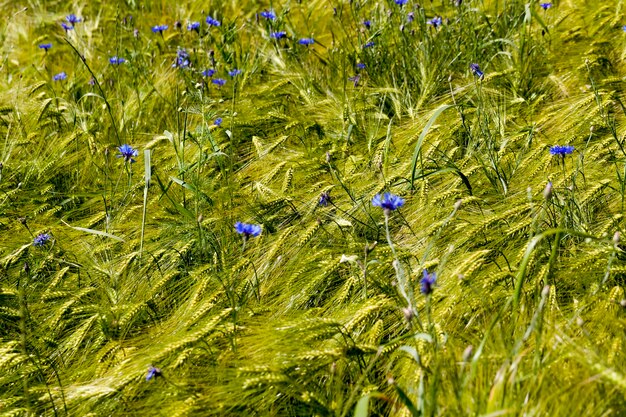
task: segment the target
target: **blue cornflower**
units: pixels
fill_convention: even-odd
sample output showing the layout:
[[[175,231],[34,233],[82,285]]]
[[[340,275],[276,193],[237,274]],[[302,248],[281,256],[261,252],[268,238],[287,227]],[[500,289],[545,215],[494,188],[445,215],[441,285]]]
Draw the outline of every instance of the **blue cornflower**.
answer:
[[[274,20],[276,17],[276,16],[272,11],[268,11],[266,10],[262,12],[261,11],[260,16],[270,20]]]
[[[169,26],[164,24],[162,25],[157,25],[152,27],[151,29],[153,33],[162,33],[169,28]]]
[[[553,6],[552,3],[548,2],[544,3],[541,3],[539,4],[541,8],[544,8],[542,9],[546,10],[552,7]]]
[[[303,38],[298,41],[299,44],[308,46],[314,44],[315,42],[313,38],[312,37],[310,38]]]
[[[426,21],[427,24],[432,25],[435,29],[440,26],[442,25],[442,18],[440,17],[435,17],[431,19]]]
[[[200,25],[200,23],[198,22],[190,22],[192,23],[188,23],[187,28],[188,31],[199,31]]]
[[[210,16],[207,16],[206,21],[206,23],[210,26],[214,26],[218,27],[222,24],[217,20],[215,19]]]
[[[271,38],[277,39],[281,39],[286,37],[287,35],[285,31],[279,31],[277,32],[272,32],[270,35]]]
[[[61,25],[66,32],[74,29],[74,27],[73,25],[69,25],[64,22],[61,22]]]
[[[33,243],[34,246],[43,246],[47,244],[50,240],[52,236],[47,233],[41,233],[34,238]]]
[[[223,119],[220,117],[216,118],[216,119],[213,124],[218,127],[221,126]]]
[[[484,78],[484,74],[480,69],[479,65],[474,63],[470,64],[470,69],[472,73],[480,79]]]
[[[53,80],[56,81],[61,81],[67,79],[67,75],[65,72],[61,72],[53,76]]]
[[[37,46],[41,49],[45,50],[46,52],[52,47],[52,43],[43,43],[45,44],[40,44]]]
[[[365,48],[363,49],[372,47],[376,44],[372,41],[368,42],[362,47]]]
[[[206,77],[212,77],[215,73],[215,69],[205,69],[201,74]]]
[[[146,376],[146,381],[149,381],[154,378],[156,379],[157,377],[162,376],[162,373],[160,369],[152,366],[150,366],[148,370],[148,372]]]
[[[331,197],[329,191],[325,191],[323,192],[322,192],[319,198],[319,205],[322,206],[327,206],[331,201]]]
[[[356,66],[357,69],[361,70],[366,68],[366,64],[362,63],[357,63]]]
[[[129,162],[132,163],[137,162],[132,158],[138,156],[138,151],[129,145],[127,144],[123,144],[125,145],[122,145],[117,148],[120,153],[121,154],[116,155],[117,158],[121,158],[123,157],[125,162]]]
[[[409,12],[407,15],[407,20],[409,23],[414,21],[414,12]]]
[[[386,211],[392,211],[397,209],[404,205],[405,201],[404,199],[396,195],[392,194],[386,191],[382,196],[378,193],[372,200],[372,205],[383,208]]]
[[[363,25],[369,30],[371,27],[371,21],[369,20],[365,20],[364,22],[363,20]]]
[[[624,25],[623,27],[622,25],[622,29],[625,33],[626,31],[626,25]]]
[[[236,232],[245,236],[246,238],[251,236],[255,237],[261,234],[262,229],[260,225],[244,223],[240,222],[236,222],[235,226]]]
[[[175,63],[171,66],[175,67],[182,68],[187,68],[190,66],[189,55],[186,51],[187,50],[180,48],[182,49],[178,49],[177,53],[177,57]]]
[[[221,78],[216,78],[211,80],[212,83],[217,85],[220,86],[224,86],[226,84],[226,80]]]
[[[70,23],[73,26],[77,23],[81,22],[82,20],[74,14],[69,14],[71,15],[66,16],[66,21]]]
[[[394,0],[395,4],[402,6],[406,4],[407,4],[408,0]]]
[[[238,69],[234,69],[228,72],[229,76],[234,77],[242,73],[242,71]]]
[[[562,157],[565,157],[565,155],[572,154],[574,150],[574,146],[568,145],[563,146],[557,145],[550,147],[549,151],[551,155],[558,155]]]
[[[432,293],[436,282],[437,277],[435,272],[433,272],[429,274],[426,268],[423,272],[423,277],[420,282],[421,286],[421,291],[424,295],[428,295]]]
[[[113,56],[114,57],[110,57],[109,60],[110,64],[117,65],[122,64],[126,62],[126,59],[121,57]]]

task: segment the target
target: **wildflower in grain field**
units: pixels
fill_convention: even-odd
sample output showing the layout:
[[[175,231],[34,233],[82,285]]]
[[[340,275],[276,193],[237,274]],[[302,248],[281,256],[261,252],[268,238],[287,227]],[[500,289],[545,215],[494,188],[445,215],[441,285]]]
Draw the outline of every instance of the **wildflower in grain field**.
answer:
[[[56,81],[61,81],[67,79],[67,75],[65,72],[61,72],[53,76],[53,80]]]
[[[564,146],[556,145],[551,147],[550,147],[549,151],[551,155],[565,157],[565,155],[572,154],[575,149],[574,146],[566,145]]]
[[[552,7],[553,6],[552,3],[548,2],[544,3],[541,3],[539,4],[541,8],[544,8],[542,9],[546,10]]]
[[[436,272],[429,273],[426,269],[423,272],[423,277],[420,282],[420,289],[423,295],[428,295],[432,293],[436,282]]]
[[[226,80],[221,78],[216,78],[211,80],[212,83],[217,85],[220,86],[220,87],[225,85],[226,84]]]
[[[190,22],[192,23],[188,23],[187,28],[188,31],[194,31],[198,32],[200,27],[200,23],[198,22]]]
[[[215,69],[207,69],[203,71],[202,72],[201,74],[205,77],[212,77],[215,73]]]
[[[221,22],[217,20],[210,16],[207,16],[206,21],[206,22],[209,26],[213,26],[217,27],[221,26]]]
[[[277,32],[272,32],[270,35],[271,38],[276,39],[281,39],[286,37],[287,35],[285,31],[279,31]]]
[[[470,69],[473,74],[480,79],[482,79],[484,78],[484,74],[481,70],[478,64],[474,63],[473,63],[471,64],[470,65]]]
[[[68,14],[70,15],[66,16],[66,21],[70,23],[73,27],[76,23],[80,23],[82,20],[74,14]]]
[[[34,238],[33,242],[33,246],[37,246],[40,247],[45,245],[51,240],[51,236],[47,233],[41,233]]]
[[[63,22],[62,21],[61,25],[63,29],[67,32],[74,29],[74,26],[72,25],[68,25],[67,23]]]
[[[383,195],[377,194],[372,200],[372,205],[378,207],[383,208],[386,215],[388,212],[396,210],[404,205],[405,201],[404,199],[396,195],[392,194],[386,191]]]
[[[299,44],[308,46],[314,44],[314,38],[301,38],[298,42]]]
[[[169,26],[164,24],[162,25],[157,25],[152,27],[151,29],[153,33],[158,33],[162,34],[163,32],[169,28]]]
[[[176,60],[172,67],[184,68],[188,68],[190,65],[189,54],[185,51],[187,50],[180,48],[182,49],[178,49],[177,54]]]
[[[234,77],[242,73],[242,71],[236,68],[228,72],[229,76]]]
[[[125,144],[120,146],[117,149],[120,153],[115,156],[118,158],[124,158],[124,161],[132,163],[137,162],[132,158],[138,156],[138,151],[129,145]]]
[[[149,381],[154,378],[155,379],[160,376],[162,376],[162,372],[160,369],[153,366],[150,366],[148,370],[148,372],[146,376],[146,381]]]
[[[440,17],[435,17],[433,18],[426,21],[426,22],[428,25],[432,25],[435,29],[440,26],[442,25],[442,18]]]
[[[402,6],[406,5],[408,1],[409,0],[394,0],[395,4]]]
[[[261,225],[244,223],[240,222],[236,222],[235,227],[237,233],[242,234],[246,238],[250,237],[250,236],[254,237],[259,236],[262,230]]]
[[[411,23],[412,22],[414,21],[414,12],[409,12],[407,15],[407,22]]]
[[[319,198],[319,205],[322,206],[327,206],[331,201],[331,197],[329,191],[325,191],[323,192],[322,192]]]
[[[375,44],[373,41],[369,41],[371,42],[367,42],[363,47],[364,49],[366,48],[370,48],[376,45]]]
[[[366,68],[366,64],[362,63],[358,63],[357,62],[356,67],[358,70],[362,70]]]
[[[216,118],[213,124],[213,125],[218,127],[221,126],[223,119],[221,117],[217,117],[219,118]]]
[[[117,65],[122,64],[126,62],[126,59],[121,57],[114,56],[109,58],[109,63],[115,65]]]
[[[266,11],[261,12],[260,15],[262,17],[269,20],[274,20],[276,17],[275,13],[272,11],[264,10]]]
[[[52,43],[44,43],[37,46],[41,49],[42,49],[47,52],[48,50],[52,48]]]
[[[363,24],[367,30],[371,29],[371,24],[372,24],[370,20],[365,20],[364,22],[363,20]]]

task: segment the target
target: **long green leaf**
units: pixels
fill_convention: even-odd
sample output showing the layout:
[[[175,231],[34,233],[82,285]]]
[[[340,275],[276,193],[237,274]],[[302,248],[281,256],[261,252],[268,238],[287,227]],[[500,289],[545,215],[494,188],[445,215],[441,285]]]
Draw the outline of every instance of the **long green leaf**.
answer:
[[[412,159],[411,170],[411,176],[410,183],[412,189],[415,178],[417,162],[420,154],[423,143],[425,138],[432,126],[440,115],[446,110],[455,106],[451,105],[442,105],[436,110],[427,123],[419,137],[415,147]]]

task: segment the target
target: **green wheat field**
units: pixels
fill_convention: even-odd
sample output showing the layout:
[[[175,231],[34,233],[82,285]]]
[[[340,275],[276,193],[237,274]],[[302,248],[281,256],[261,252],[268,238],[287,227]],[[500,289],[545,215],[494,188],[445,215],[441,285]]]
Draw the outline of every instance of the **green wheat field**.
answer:
[[[556,0],[551,3],[511,0],[207,0],[120,0],[114,1],[0,0],[0,313],[0,416],[413,416],[626,416],[626,91],[626,1]]]

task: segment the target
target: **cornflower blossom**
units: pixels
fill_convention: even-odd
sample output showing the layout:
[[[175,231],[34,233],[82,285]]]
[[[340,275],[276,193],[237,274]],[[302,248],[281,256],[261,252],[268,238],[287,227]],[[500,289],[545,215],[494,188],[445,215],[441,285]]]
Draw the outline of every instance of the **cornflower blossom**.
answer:
[[[234,77],[242,73],[243,72],[239,69],[234,69],[228,72],[229,76]]]
[[[213,125],[219,127],[221,126],[223,119],[221,117],[217,117],[213,124]]]
[[[194,31],[198,32],[200,27],[200,23],[198,22],[190,22],[192,23],[188,23],[187,28],[188,31]]]
[[[363,46],[364,50],[365,48],[369,48],[375,46],[375,43],[372,41],[368,42]]]
[[[235,227],[237,233],[241,234],[247,238],[251,236],[254,237],[259,236],[262,230],[261,226],[256,224],[251,224],[239,222],[236,222]]]
[[[154,378],[155,379],[160,376],[162,376],[162,371],[158,368],[151,366],[150,366],[148,370],[148,372],[146,376],[146,381],[149,381]]]
[[[212,83],[217,85],[220,86],[224,86],[226,84],[226,80],[221,78],[216,78],[211,80]]]
[[[426,21],[427,24],[432,25],[435,29],[440,26],[442,25],[442,18],[440,17],[435,17],[431,19]]]
[[[40,247],[45,245],[50,241],[51,237],[48,233],[41,233],[34,238],[33,242],[33,246],[37,246]]]
[[[408,0],[394,0],[395,4],[402,6],[407,4]]]
[[[544,3],[540,3],[539,6],[545,10],[549,9],[550,8],[553,6],[552,3],[548,2]]]
[[[273,20],[277,17],[276,16],[272,11],[264,10],[266,11],[261,12],[260,15],[262,17],[269,20]]]
[[[363,24],[368,30],[371,29],[371,24],[372,24],[370,20],[367,20],[363,21]]]
[[[61,22],[61,25],[63,29],[67,32],[74,29],[74,26],[72,25],[68,25],[67,23],[63,22]]]
[[[167,25],[155,25],[157,26],[153,26],[151,29],[153,33],[158,33],[162,34],[163,32],[169,28],[169,26]]]
[[[473,63],[471,64],[470,65],[470,69],[472,73],[480,79],[482,79],[484,78],[484,74],[480,69],[479,65],[474,63]]]
[[[207,69],[203,71],[202,72],[201,74],[206,77],[212,77],[215,73],[215,69]]]
[[[420,282],[420,289],[423,295],[428,295],[432,293],[436,282],[437,277],[435,272],[430,273],[430,275],[426,269],[423,272],[423,277]]]
[[[357,62],[356,67],[358,70],[362,70],[366,68],[366,64],[362,63],[358,63]]]
[[[37,46],[41,49],[45,50],[46,52],[50,49],[52,48],[52,43],[43,43],[45,44],[40,44]]]
[[[574,150],[574,146],[568,145],[563,146],[557,145],[550,147],[549,151],[551,155],[557,155],[563,157],[565,157],[565,155],[572,154]]]
[[[65,72],[61,72],[53,76],[53,80],[56,81],[61,81],[67,79],[67,75]]]
[[[74,14],[69,14],[71,15],[66,16],[66,21],[70,23],[73,27],[76,23],[80,23],[82,20]]]
[[[211,17],[212,16],[207,16],[206,21],[206,22],[209,26],[213,26],[217,27],[221,26],[221,23],[217,20]]]
[[[315,43],[314,38],[310,37],[312,38],[301,38],[298,42],[299,44],[308,46],[313,44]]]
[[[127,144],[123,144],[125,145],[122,145],[117,148],[120,153],[115,157],[120,158],[124,158],[124,161],[132,163],[136,162],[136,160],[132,158],[138,156],[138,151],[131,146]]]
[[[122,64],[126,62],[126,59],[121,57],[114,56],[109,58],[109,63],[115,65],[117,65]]]
[[[403,198],[385,191],[384,195],[378,194],[372,199],[372,205],[383,208],[387,212],[395,210],[403,206],[405,202]]]
[[[327,206],[331,201],[331,197],[329,191],[325,191],[323,192],[322,192],[319,198],[319,205],[322,206]]]
[[[190,66],[189,55],[186,51],[185,49],[179,49],[177,52],[177,57],[175,63],[171,66],[174,67],[183,68],[187,68]]]
[[[276,39],[281,39],[286,37],[287,35],[285,31],[279,31],[277,32],[272,32],[270,35],[271,38]]]

